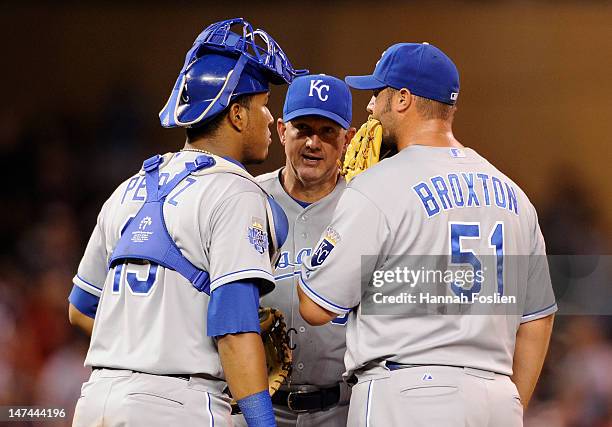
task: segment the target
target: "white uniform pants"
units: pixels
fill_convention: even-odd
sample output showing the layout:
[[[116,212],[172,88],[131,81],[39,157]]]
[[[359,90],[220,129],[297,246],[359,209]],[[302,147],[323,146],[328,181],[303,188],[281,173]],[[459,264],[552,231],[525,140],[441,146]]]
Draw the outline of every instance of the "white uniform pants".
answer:
[[[387,378],[361,380],[353,387],[349,411],[348,426],[356,427],[522,427],[523,409],[516,387],[508,376],[475,369],[437,366],[418,366],[391,371]]]
[[[152,375],[124,370],[96,369],[92,373],[89,381],[83,384],[81,394],[76,406],[72,427],[113,426],[145,426],[149,427],[162,426],[206,426],[225,427],[232,426],[229,399],[222,391],[225,386],[225,382],[192,377],[189,381],[172,377]]]

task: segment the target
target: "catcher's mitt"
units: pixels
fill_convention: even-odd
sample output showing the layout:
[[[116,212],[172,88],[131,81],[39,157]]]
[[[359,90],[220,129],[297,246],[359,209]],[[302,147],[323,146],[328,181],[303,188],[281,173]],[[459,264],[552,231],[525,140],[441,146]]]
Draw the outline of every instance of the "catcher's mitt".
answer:
[[[278,308],[259,308],[259,319],[262,339],[266,356],[266,361],[268,372],[269,393],[271,397],[276,392],[291,373],[292,365],[292,354],[283,314]],[[232,398],[232,413],[240,413],[238,405],[236,401]]]
[[[382,141],[382,127],[380,122],[370,116],[367,122],[364,123],[352,139],[348,146],[343,165],[341,167],[341,173],[345,178],[347,183],[357,175],[375,164],[379,161],[381,143]]]
[[[259,308],[259,315],[261,334],[266,355],[266,361],[268,372],[269,392],[271,396],[275,393],[290,374],[292,366],[292,353],[289,344],[289,340],[283,314],[279,309],[273,308]]]

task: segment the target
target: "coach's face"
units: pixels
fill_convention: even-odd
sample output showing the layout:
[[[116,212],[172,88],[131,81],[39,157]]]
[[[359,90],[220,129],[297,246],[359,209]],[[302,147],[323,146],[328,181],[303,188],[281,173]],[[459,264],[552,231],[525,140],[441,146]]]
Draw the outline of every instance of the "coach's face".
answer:
[[[255,164],[263,162],[266,158],[268,154],[268,149],[271,142],[271,132],[269,127],[274,120],[267,106],[269,96],[269,92],[253,95],[248,108],[242,113],[247,115],[248,119],[245,134],[245,139],[243,147],[243,164]]]
[[[281,143],[284,147],[287,161],[286,162],[287,172],[292,174],[305,185],[312,186],[325,182],[331,181],[335,182],[338,175],[338,163],[354,132],[353,128],[347,131],[334,121],[320,116],[313,116],[297,117],[285,124],[280,118],[277,123],[277,129]]]

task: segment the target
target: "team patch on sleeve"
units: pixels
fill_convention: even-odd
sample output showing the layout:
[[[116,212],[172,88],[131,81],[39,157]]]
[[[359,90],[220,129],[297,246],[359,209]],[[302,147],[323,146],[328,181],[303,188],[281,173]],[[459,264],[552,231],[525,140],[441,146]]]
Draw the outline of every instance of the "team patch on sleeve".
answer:
[[[330,227],[328,227],[325,232],[322,240],[314,252],[311,259],[311,266],[314,267],[320,266],[324,262],[331,252],[340,241],[340,237],[338,233]]]
[[[251,223],[252,223],[248,228],[248,235],[249,243],[254,247],[256,251],[262,254],[268,250],[268,235],[265,229],[264,225],[264,221],[258,218],[253,217]]]

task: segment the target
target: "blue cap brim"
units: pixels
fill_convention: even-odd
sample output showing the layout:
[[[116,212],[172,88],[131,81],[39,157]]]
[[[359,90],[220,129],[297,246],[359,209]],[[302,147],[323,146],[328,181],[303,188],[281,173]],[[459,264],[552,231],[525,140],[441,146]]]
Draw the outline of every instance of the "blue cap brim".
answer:
[[[283,121],[287,122],[299,117],[308,116],[321,116],[329,119],[335,122],[340,125],[343,129],[347,129],[350,127],[350,123],[338,115],[332,112],[326,110],[314,108],[303,108],[291,112],[283,116]]]
[[[377,79],[372,75],[367,75],[363,76],[346,76],[345,81],[349,86],[355,89],[362,90],[370,90],[381,89],[388,86],[387,84]]]

